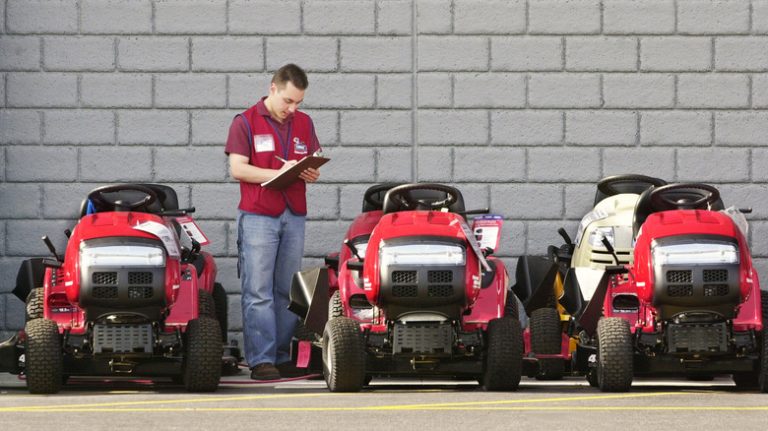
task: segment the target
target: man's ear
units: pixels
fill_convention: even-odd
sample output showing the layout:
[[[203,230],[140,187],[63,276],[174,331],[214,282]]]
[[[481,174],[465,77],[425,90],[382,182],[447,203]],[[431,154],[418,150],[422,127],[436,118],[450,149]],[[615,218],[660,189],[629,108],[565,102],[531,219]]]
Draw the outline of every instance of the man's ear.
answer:
[[[277,87],[275,83],[273,81],[270,85],[270,89],[269,91],[270,95],[275,95],[277,91]]]

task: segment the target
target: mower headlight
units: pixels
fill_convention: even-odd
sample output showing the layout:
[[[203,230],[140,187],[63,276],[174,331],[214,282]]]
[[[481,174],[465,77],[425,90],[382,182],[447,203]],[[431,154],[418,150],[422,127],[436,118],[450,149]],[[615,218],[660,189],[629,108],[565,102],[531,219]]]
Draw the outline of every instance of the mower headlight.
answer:
[[[655,265],[698,264],[735,264],[739,263],[739,251],[735,245],[727,243],[692,243],[655,246],[652,251],[653,255],[653,261]]]
[[[353,244],[358,253],[358,254],[361,258],[365,258],[368,244],[368,240],[361,242],[355,243],[354,241]]]
[[[591,232],[588,240],[590,245],[594,247],[604,247],[604,244],[602,242],[603,236],[607,239],[611,245],[615,247],[615,234],[614,227],[598,227]]]
[[[577,235],[574,243],[578,246],[584,236],[587,227],[592,223],[596,221],[604,219],[612,215],[612,214],[606,211],[602,210],[593,210],[582,218],[577,231]]]
[[[442,265],[463,266],[466,261],[466,257],[464,248],[458,245],[438,244],[411,244],[407,245],[383,245],[380,249],[380,262],[383,268],[391,265]]]
[[[128,245],[118,245],[112,246],[83,247],[80,251],[80,264],[82,268],[95,267],[163,267],[165,264],[165,254],[163,249],[159,247]]]

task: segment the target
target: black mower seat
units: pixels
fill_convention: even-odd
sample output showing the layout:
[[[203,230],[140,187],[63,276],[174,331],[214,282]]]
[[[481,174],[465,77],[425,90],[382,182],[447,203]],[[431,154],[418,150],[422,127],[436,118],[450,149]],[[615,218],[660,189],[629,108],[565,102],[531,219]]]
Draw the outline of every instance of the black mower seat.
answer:
[[[628,174],[626,175],[617,175],[611,176],[601,179],[598,185],[595,196],[593,206],[597,204],[606,198],[612,196],[619,194],[633,194],[640,195],[649,188],[662,186],[667,184],[667,182],[658,178],[635,174]],[[611,191],[607,193],[602,190],[601,184],[607,184],[603,187],[609,186],[606,191]]]
[[[401,185],[403,183],[383,183],[374,185],[368,188],[364,194],[362,206],[362,212],[381,211],[383,207],[384,198],[387,191],[394,187]]]
[[[424,184],[425,188],[412,190],[409,193],[414,200],[421,200],[429,202],[437,202],[448,198],[448,193],[444,191],[429,189],[429,185]],[[404,207],[402,202],[391,198],[389,192],[385,196],[382,209],[384,214],[401,211],[416,210],[426,210],[430,208],[417,206],[415,207]],[[458,213],[464,216],[465,206],[461,192],[457,189],[450,187],[458,197],[456,201],[448,207],[448,212]],[[441,187],[449,187],[441,185]]]
[[[136,211],[157,214],[163,211],[179,209],[177,194],[174,189],[167,185],[155,184],[137,184],[151,189],[157,196],[157,200],[146,207],[137,209]],[[126,190],[110,193],[113,201],[122,200],[133,200],[140,196],[140,192],[132,190]],[[106,212],[115,210],[114,206],[103,206],[95,202],[91,202],[92,208],[91,213],[96,212]],[[88,214],[88,200],[87,198],[82,201],[80,211],[80,218]]]
[[[650,188],[643,192],[640,196],[635,207],[633,219],[633,238],[636,238],[642,225],[651,213],[673,209],[675,208],[654,208],[650,198],[653,188]],[[673,191],[674,197],[680,200],[695,198],[700,197],[687,191],[684,189]],[[706,209],[713,211],[720,211],[725,209],[723,201],[720,198],[711,204]]]

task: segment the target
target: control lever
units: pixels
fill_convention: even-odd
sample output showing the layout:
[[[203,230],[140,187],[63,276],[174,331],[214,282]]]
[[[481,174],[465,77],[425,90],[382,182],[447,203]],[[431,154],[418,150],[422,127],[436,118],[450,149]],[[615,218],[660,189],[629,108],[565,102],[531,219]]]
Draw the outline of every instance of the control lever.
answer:
[[[603,236],[601,241],[602,243],[612,256],[614,259],[616,265],[620,265],[620,262],[613,246],[608,239],[604,236]]]
[[[360,256],[358,251],[354,244],[352,243],[347,239],[343,240],[343,244],[349,248],[352,253],[358,260],[362,262],[365,258]]]
[[[49,237],[46,235],[41,238],[49,250],[51,252],[58,262],[63,262],[63,258],[60,257],[57,252],[52,242]]]

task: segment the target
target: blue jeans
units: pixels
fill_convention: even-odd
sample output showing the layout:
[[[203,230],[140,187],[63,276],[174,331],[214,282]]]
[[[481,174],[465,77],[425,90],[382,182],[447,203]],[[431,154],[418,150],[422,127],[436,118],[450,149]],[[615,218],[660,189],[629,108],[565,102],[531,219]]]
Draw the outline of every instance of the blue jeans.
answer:
[[[289,293],[294,273],[300,270],[304,245],[305,217],[295,215],[287,208],[279,217],[273,217],[241,212],[238,218],[239,261],[241,274],[243,327],[245,356],[249,367],[264,363],[278,364],[290,361],[290,343],[299,317],[287,309],[289,302]]]

